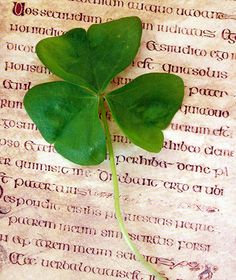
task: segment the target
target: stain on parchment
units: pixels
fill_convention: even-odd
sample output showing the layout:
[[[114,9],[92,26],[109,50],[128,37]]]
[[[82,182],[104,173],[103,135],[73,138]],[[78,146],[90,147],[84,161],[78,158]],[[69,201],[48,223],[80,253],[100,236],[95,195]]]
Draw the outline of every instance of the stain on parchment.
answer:
[[[2,271],[3,267],[7,260],[7,253],[3,246],[1,244],[0,246],[0,272]]]
[[[5,206],[1,206],[0,204],[0,218],[5,217],[3,216],[11,212],[11,206],[9,205]]]

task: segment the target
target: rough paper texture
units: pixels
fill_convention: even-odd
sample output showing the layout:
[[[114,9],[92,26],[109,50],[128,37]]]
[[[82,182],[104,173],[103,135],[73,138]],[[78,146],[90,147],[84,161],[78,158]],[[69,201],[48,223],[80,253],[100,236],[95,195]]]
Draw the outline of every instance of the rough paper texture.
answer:
[[[150,280],[154,279],[135,259],[122,238],[114,214],[112,185],[108,161],[96,167],[81,167],[69,162],[56,153],[51,145],[44,141],[22,106],[23,97],[28,89],[39,83],[57,80],[40,62],[35,53],[35,45],[41,39],[48,36],[57,36],[70,29],[77,27],[88,28],[91,24],[104,22],[125,16],[138,15],[143,21],[142,46],[133,64],[111,82],[110,89],[123,85],[140,74],[156,71],[180,75],[185,81],[185,96],[183,105],[166,131],[164,149],[158,154],[152,154],[136,147],[128,141],[110,119],[121,192],[121,201],[127,228],[134,242],[150,262],[170,280],[200,280],[204,279],[227,280],[235,278],[235,146],[235,87],[236,3],[232,1],[168,1],[74,0],[48,1],[44,0],[20,1],[1,1],[1,39],[0,182],[0,280],[45,279],[84,280],[125,279]]]

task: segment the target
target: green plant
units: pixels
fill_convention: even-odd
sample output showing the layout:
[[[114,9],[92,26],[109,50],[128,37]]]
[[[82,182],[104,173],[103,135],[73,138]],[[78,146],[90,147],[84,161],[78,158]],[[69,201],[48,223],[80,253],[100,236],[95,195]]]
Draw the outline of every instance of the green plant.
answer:
[[[125,86],[111,92],[106,92],[107,87],[112,78],[128,66],[133,60],[139,49],[142,31],[142,27],[140,19],[136,17],[127,17],[115,21],[91,26],[87,32],[81,28],[72,29],[62,36],[44,39],[37,44],[36,51],[39,58],[52,72],[65,81],[50,82],[38,85],[29,90],[24,99],[24,106],[29,115],[35,123],[44,138],[50,143],[54,143],[56,149],[62,156],[75,163],[82,165],[96,165],[104,161],[106,154],[106,145],[109,153],[114,186],[115,210],[120,229],[128,245],[147,269],[158,279],[164,279],[143,257],[130,239],[122,218],[119,199],[119,191],[112,143],[106,116],[105,102],[107,104],[113,117],[123,132],[133,143],[150,152],[159,152],[163,144],[163,135],[162,130],[166,128],[182,103],[184,88],[182,79],[175,75],[160,73],[152,73],[141,75]]]

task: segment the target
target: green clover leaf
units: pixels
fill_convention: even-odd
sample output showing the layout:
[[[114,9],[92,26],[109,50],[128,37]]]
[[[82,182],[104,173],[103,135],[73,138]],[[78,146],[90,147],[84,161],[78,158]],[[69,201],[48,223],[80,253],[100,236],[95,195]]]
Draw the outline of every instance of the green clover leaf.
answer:
[[[105,112],[105,103],[107,103],[114,119],[122,131],[133,143],[150,152],[159,152],[163,144],[163,135],[162,130],[167,127],[182,103],[184,92],[184,85],[182,79],[175,75],[160,73],[150,73],[138,77],[128,84],[118,89],[108,93],[105,91],[110,81],[133,61],[139,49],[142,31],[141,19],[135,17],[127,17],[107,23],[92,25],[87,31],[81,28],[73,29],[61,36],[43,39],[36,45],[36,52],[41,61],[48,67],[50,71],[65,81],[50,82],[35,86],[28,91],[24,99],[24,106],[29,115],[35,123],[45,140],[54,144],[55,148],[62,156],[75,163],[82,165],[96,165],[105,160],[107,147],[108,149],[113,179],[116,217],[125,240],[131,249],[142,263],[158,280],[164,279],[143,257],[131,240],[125,227],[120,208],[118,182],[111,138]],[[99,116],[101,112],[101,120]]]
[[[150,152],[159,152],[163,145],[163,134],[161,130],[166,128],[175,114],[182,102],[184,85],[182,79],[175,75],[160,73],[151,73],[140,76],[121,88],[107,94],[106,98],[113,116],[117,123],[124,133],[133,143]]]
[[[93,25],[89,28],[87,32],[81,28],[72,29],[62,36],[51,38],[47,38],[39,42],[36,47],[37,54],[41,61],[55,74],[66,81],[87,89],[92,90],[96,93],[103,92],[112,78],[128,66],[132,61],[136,55],[140,44],[142,30],[140,18],[135,17],[128,17],[108,23]]]
[[[24,106],[29,115],[36,124],[40,132],[49,143],[54,143],[57,151],[66,158],[75,163],[82,165],[94,165],[98,164],[104,160],[106,155],[106,148],[105,135],[103,131],[99,117],[99,110],[100,96],[112,78],[128,66],[134,58],[139,48],[142,30],[140,18],[134,17],[128,17],[115,21],[91,26],[87,32],[83,29],[79,28],[71,30],[64,35],[57,37],[44,39],[37,44],[36,49],[37,54],[41,61],[55,74],[66,81],[64,82],[56,82],[39,85],[29,90],[24,99]]]
[[[59,153],[70,161],[84,165],[94,165],[104,161],[106,153],[106,148],[105,135],[98,115],[99,101],[99,97],[82,88],[66,82],[59,81],[38,85],[29,90],[24,99],[24,104],[29,115],[35,122],[45,140],[50,143],[54,143],[55,148]]]

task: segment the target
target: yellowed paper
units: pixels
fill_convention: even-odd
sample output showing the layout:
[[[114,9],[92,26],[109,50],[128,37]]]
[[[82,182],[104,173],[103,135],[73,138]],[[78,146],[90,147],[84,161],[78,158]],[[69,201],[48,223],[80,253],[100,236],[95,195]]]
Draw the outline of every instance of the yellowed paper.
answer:
[[[166,131],[163,150],[159,154],[149,153],[131,144],[110,118],[110,122],[120,183],[121,202],[126,225],[132,239],[149,262],[169,280],[228,280],[236,278],[235,231],[235,109],[236,5],[235,1],[157,1],[97,0],[1,1],[1,60],[0,137],[0,280],[23,279],[103,280],[112,279],[155,280],[137,261],[121,237],[114,213],[112,184],[108,160],[96,167],[83,167],[70,163],[55,152],[53,146],[45,142],[25,112],[22,103],[26,91],[36,84],[57,80],[40,62],[35,53],[35,44],[46,36],[57,36],[70,29],[77,27],[88,28],[91,24],[105,22],[122,17],[134,15],[139,16],[143,22],[142,46],[132,65],[112,80],[110,89],[122,86],[137,76],[149,72],[162,72],[180,75],[185,81],[185,96],[183,105]]]

